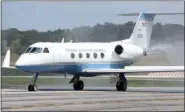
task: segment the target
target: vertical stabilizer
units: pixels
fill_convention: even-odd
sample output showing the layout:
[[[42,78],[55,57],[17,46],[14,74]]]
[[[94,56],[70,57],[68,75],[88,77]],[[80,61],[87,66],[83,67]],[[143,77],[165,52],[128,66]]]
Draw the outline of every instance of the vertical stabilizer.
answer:
[[[143,48],[144,51],[147,52],[149,47],[151,38],[153,23],[154,19],[156,15],[184,15],[184,13],[164,13],[160,12],[156,13],[158,12],[151,13],[153,12],[149,13],[145,13],[142,12],[138,13],[134,13],[120,14],[117,15],[121,16],[137,16],[139,15],[138,19],[136,23],[130,38],[127,41],[132,44],[136,45],[142,48]]]
[[[139,46],[142,48],[143,48],[144,51],[147,51],[149,47],[150,43],[151,36],[153,24],[154,19],[155,15],[156,14],[149,13],[145,13],[141,12],[139,15],[138,19],[136,23],[133,31],[130,38],[129,39],[131,40],[132,44]]]

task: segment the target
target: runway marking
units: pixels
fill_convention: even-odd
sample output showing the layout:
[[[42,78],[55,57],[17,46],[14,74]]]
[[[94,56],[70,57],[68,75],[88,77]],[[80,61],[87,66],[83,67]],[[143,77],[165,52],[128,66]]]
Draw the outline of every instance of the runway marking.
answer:
[[[161,101],[168,100],[166,99],[160,98],[155,99],[157,98],[153,99],[149,99],[141,100],[143,99],[132,100],[134,99],[128,100],[116,100],[118,101],[112,100],[102,101],[98,101],[84,102],[67,103],[59,104],[51,104],[37,103],[33,105],[18,106],[6,107],[2,107],[2,109],[18,109],[29,108],[42,107],[46,107],[61,106],[69,105],[82,104],[94,104],[101,103],[99,104],[104,103],[125,103],[129,101],[136,102],[149,102],[163,100]],[[181,100],[185,98],[171,98],[173,99],[168,99],[169,100]]]

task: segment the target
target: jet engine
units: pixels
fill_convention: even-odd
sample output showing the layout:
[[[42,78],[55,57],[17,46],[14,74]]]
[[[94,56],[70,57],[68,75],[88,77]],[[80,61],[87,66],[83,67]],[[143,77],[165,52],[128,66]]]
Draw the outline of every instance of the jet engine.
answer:
[[[139,58],[139,57],[143,56],[143,49],[138,46],[133,45],[129,44],[122,44],[124,45],[119,44],[115,46],[114,51],[114,52],[122,58],[129,59]]]

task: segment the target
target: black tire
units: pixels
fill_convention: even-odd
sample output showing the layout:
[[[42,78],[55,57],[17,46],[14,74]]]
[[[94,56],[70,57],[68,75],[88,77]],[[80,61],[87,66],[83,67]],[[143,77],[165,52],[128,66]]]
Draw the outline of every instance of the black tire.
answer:
[[[126,91],[127,87],[127,81],[126,80],[124,81],[119,80],[116,84],[116,87],[117,91]]]
[[[74,90],[83,90],[84,86],[84,85],[83,81],[79,80],[78,81],[74,81],[73,86]]]
[[[116,84],[116,87],[117,91],[121,91],[121,89],[122,89],[120,85],[122,84],[122,81],[118,81]]]
[[[78,81],[74,81],[73,84],[73,86],[74,90],[78,90]]]
[[[80,80],[79,81],[79,90],[83,90],[84,86],[84,82]]]
[[[28,87],[28,91],[33,91],[33,85],[29,85]]]
[[[37,90],[37,86],[35,85],[29,85],[28,87],[28,91],[36,91]]]

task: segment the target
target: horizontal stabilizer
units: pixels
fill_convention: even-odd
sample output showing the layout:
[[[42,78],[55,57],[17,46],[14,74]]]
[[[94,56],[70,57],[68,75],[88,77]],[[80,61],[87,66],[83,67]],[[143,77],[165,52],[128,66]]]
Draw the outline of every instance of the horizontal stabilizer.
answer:
[[[185,13],[167,13],[155,12],[157,13],[153,12],[144,12],[144,14],[148,14],[161,15],[181,15]],[[123,14],[117,14],[120,16],[137,16],[141,13],[125,13]]]
[[[129,67],[125,67],[124,69],[88,69],[84,70],[84,72],[91,73],[123,73],[121,72],[126,73],[137,73],[152,72],[171,72],[184,71],[184,66],[127,66]]]

